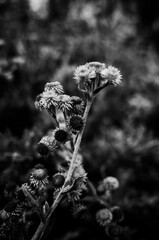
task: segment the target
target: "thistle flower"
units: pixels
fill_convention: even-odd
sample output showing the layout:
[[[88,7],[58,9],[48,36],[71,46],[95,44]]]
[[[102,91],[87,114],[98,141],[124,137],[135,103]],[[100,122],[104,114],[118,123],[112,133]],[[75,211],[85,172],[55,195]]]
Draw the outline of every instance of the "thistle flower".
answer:
[[[105,68],[99,73],[101,74],[101,78],[103,79],[102,83],[107,83],[108,81],[108,83],[113,85],[115,86],[120,84],[121,83],[121,79],[122,77],[120,71],[116,68],[112,66],[107,67],[109,68]]]
[[[119,186],[119,182],[116,178],[109,176],[111,177],[108,177],[103,180],[103,184],[104,184],[106,190],[111,191],[117,189]]]
[[[57,143],[54,138],[54,135],[53,134],[49,134],[51,135],[44,136],[40,141],[38,144],[38,148],[37,146],[38,152],[42,155],[46,155],[50,152],[56,151],[55,150],[57,147]]]
[[[106,66],[105,63],[95,62],[96,61],[92,62],[86,63],[86,65],[89,69],[93,71],[93,69],[96,73],[100,73]]]
[[[67,121],[68,129],[69,127],[71,131],[76,133],[77,132],[81,131],[83,129],[84,125],[84,120],[81,116],[77,115],[74,115],[70,117],[69,121]]]
[[[46,188],[49,183],[48,178],[47,170],[42,168],[37,168],[39,169],[33,169],[31,173],[30,178],[29,177],[30,184],[34,185],[37,189],[41,190]]]
[[[63,87],[60,82],[56,81],[54,82],[52,82],[46,83],[44,90],[45,91],[53,91],[57,94],[59,95],[64,93],[64,91]]]
[[[113,217],[111,212],[106,208],[102,209],[100,209],[96,214],[96,219],[98,223],[102,226],[106,226],[107,224],[111,222]]]
[[[55,188],[59,188],[62,187],[63,183],[64,185],[65,179],[64,175],[60,173],[55,173],[57,174],[53,175],[52,180],[53,185]]]
[[[70,136],[68,131],[66,129],[62,129],[58,128],[56,130],[55,128],[54,134],[55,140],[60,143],[64,143],[68,141]]]

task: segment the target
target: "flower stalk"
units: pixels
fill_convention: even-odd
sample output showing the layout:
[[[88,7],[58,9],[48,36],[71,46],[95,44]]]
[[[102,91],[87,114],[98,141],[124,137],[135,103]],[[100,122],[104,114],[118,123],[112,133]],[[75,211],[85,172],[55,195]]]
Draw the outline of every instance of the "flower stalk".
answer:
[[[93,100],[88,100],[86,106],[85,111],[83,116],[84,120],[84,124],[83,129],[79,133],[75,143],[74,151],[72,157],[72,158],[68,172],[64,183],[61,189],[53,203],[47,216],[46,217],[45,222],[41,222],[37,230],[31,240],[39,240],[43,239],[43,236],[46,236],[46,230],[48,235],[48,226],[53,224],[54,223],[50,221],[55,210],[59,204],[62,199],[64,191],[67,186],[71,181],[72,174],[74,169],[74,165],[77,155],[79,151],[80,146],[84,130],[86,123],[87,118],[91,107],[92,101]]]

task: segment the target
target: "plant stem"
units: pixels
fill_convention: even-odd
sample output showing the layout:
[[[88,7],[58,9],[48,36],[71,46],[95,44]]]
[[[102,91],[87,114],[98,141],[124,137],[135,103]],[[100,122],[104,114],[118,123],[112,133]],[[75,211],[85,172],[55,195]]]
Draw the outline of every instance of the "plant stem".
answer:
[[[79,134],[76,141],[74,150],[70,166],[68,171],[67,176],[65,180],[65,182],[62,187],[56,198],[53,203],[48,214],[44,223],[42,221],[40,224],[31,240],[41,240],[45,234],[47,229],[50,224],[52,224],[51,219],[51,217],[56,208],[60,202],[63,196],[63,192],[67,183],[71,180],[72,174],[74,169],[74,165],[80,146],[80,145],[82,138],[88,115],[92,102],[93,101],[87,101],[87,103],[83,117],[84,121],[84,125],[82,130]],[[48,231],[47,232],[48,234]]]

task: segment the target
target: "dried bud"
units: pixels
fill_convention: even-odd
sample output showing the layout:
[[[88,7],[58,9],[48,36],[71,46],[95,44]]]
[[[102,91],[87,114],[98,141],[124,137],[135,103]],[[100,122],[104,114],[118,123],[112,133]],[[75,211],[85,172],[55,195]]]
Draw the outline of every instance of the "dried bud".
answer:
[[[33,171],[32,171],[29,179],[30,183],[31,184],[35,186],[36,188],[40,190],[40,189],[47,188],[45,187],[49,184],[47,170],[42,168],[37,168],[39,169],[33,169]]]
[[[67,132],[65,129],[56,129],[54,135],[56,141],[61,143],[65,143],[67,140],[68,142],[69,136],[68,130]]]
[[[82,130],[82,129],[84,125],[84,121],[82,117],[78,115],[75,115],[71,116],[71,117],[69,121],[69,126],[71,130],[76,132],[77,130],[77,132]]]
[[[65,178],[63,174],[58,173],[54,175],[53,175],[52,179],[53,185],[55,188],[59,188],[62,187],[63,183],[64,185],[65,179]]]
[[[102,209],[100,209],[96,214],[96,219],[98,223],[102,226],[106,226],[107,224],[111,222],[113,217],[111,212],[106,208]]]

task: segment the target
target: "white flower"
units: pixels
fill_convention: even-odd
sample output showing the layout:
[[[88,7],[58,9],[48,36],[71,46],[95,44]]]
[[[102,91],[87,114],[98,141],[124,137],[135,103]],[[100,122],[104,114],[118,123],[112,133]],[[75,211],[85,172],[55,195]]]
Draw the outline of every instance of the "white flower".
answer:
[[[115,85],[115,86],[120,84],[121,82],[122,75],[121,75],[120,71],[116,68],[112,66],[107,67],[109,68],[104,68],[100,73],[102,78],[103,78],[105,84],[107,81],[111,84]]]
[[[49,91],[53,91],[57,94],[63,94],[64,92],[63,86],[62,86],[60,82],[56,81],[54,82],[52,82],[46,83],[44,90],[45,92]]]

